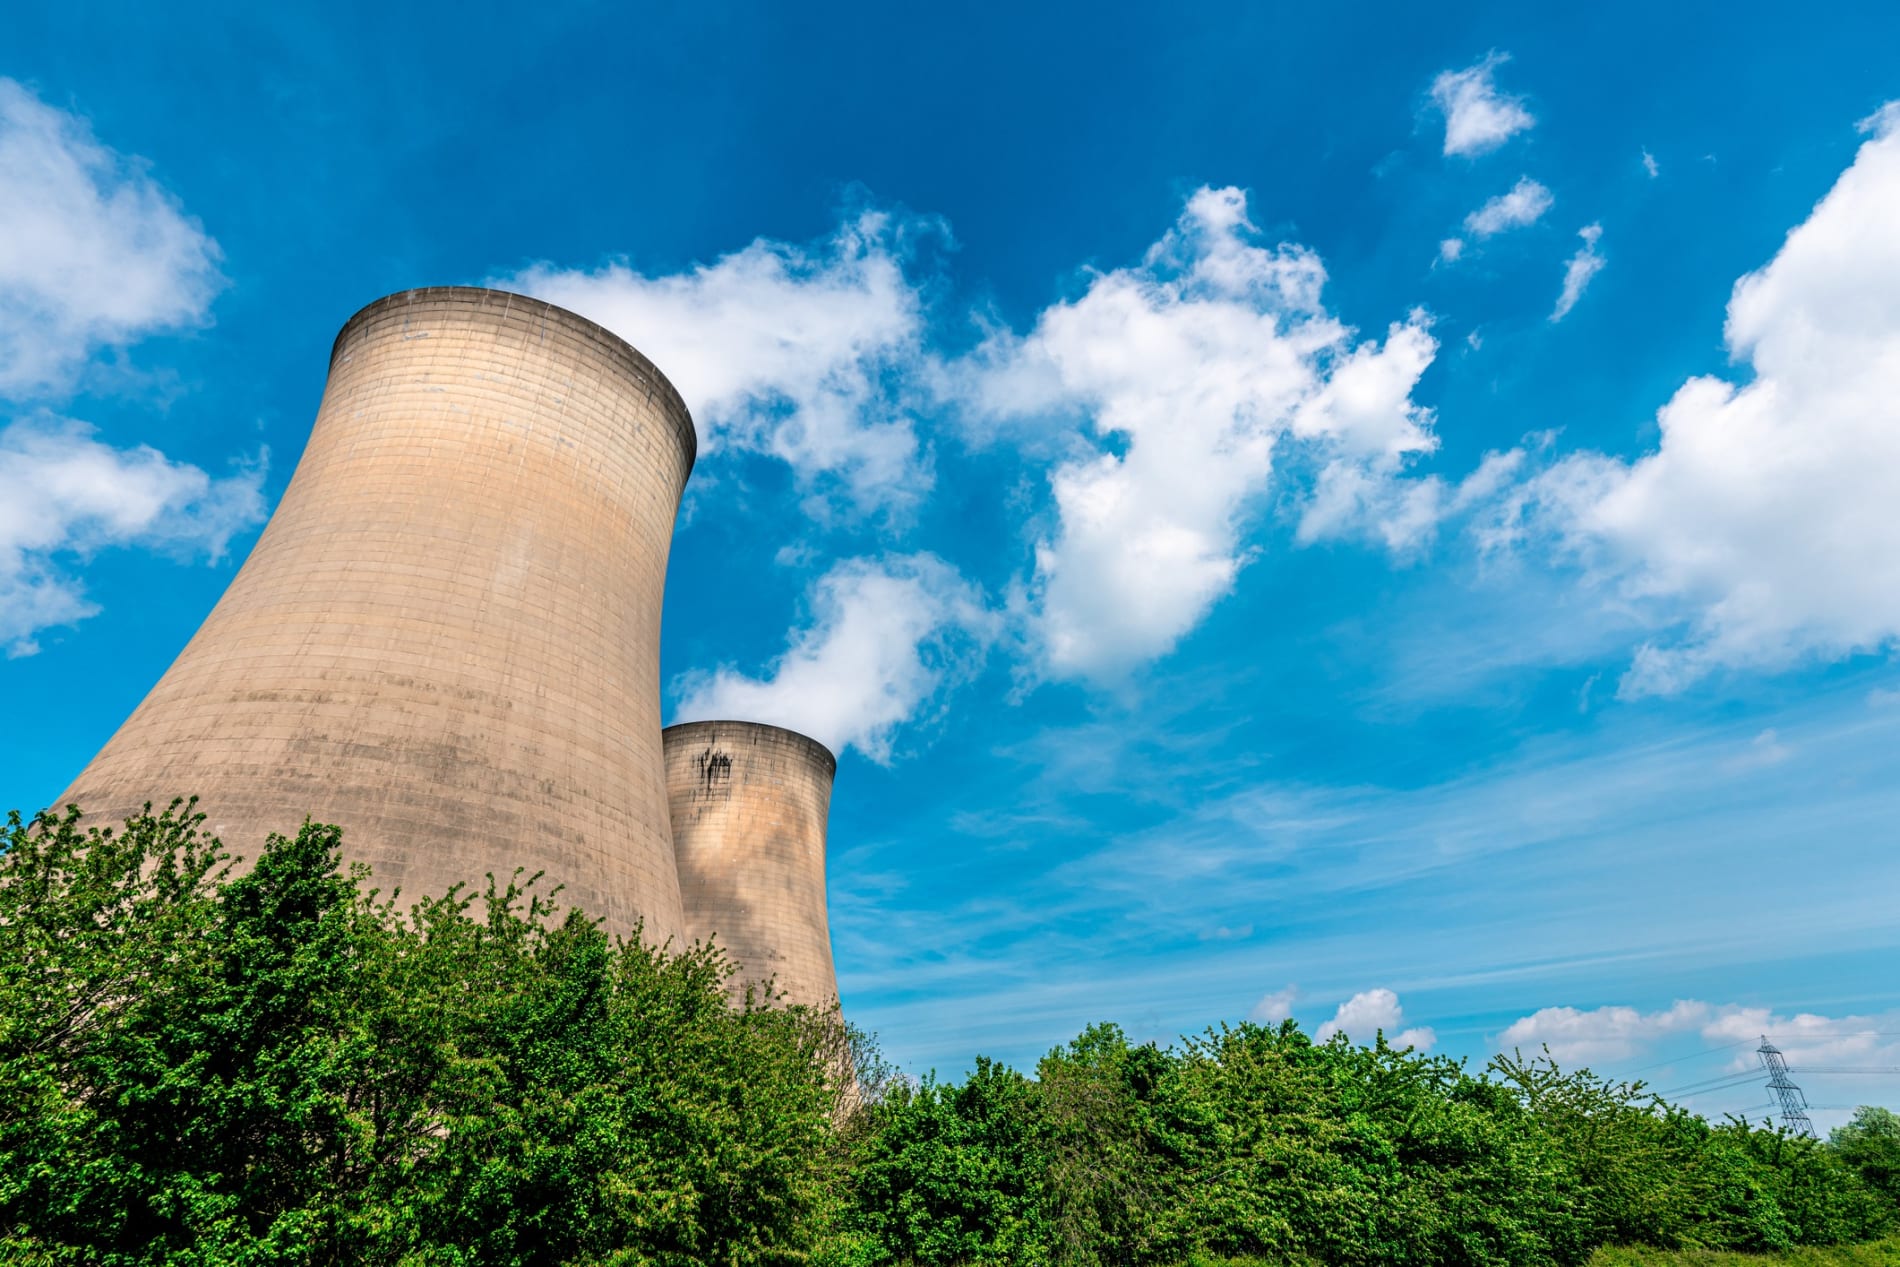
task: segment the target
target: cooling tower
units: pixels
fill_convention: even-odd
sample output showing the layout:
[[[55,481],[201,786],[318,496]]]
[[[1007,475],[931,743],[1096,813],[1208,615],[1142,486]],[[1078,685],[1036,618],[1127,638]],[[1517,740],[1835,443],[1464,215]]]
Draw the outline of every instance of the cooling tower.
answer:
[[[652,941],[684,931],[660,740],[658,650],[665,569],[676,509],[696,452],[692,421],[676,391],[643,355],[594,323],[540,301],[478,288],[431,288],[396,294],[365,307],[342,327],[311,438],[280,505],[222,600],[156,686],[65,795],[94,821],[113,822],[142,804],[195,794],[227,848],[254,857],[268,831],[293,832],[306,816],[343,827],[347,855],[373,865],[375,883],[416,898],[526,867],[565,887],[559,898],[624,933],[642,919]]]
[[[826,914],[825,855],[827,815],[836,762],[831,753],[816,741],[780,727],[751,722],[707,721],[670,726],[663,735],[674,842],[689,937],[700,940],[714,937],[740,967],[733,988],[771,978],[790,1003],[823,1006],[838,996]]]

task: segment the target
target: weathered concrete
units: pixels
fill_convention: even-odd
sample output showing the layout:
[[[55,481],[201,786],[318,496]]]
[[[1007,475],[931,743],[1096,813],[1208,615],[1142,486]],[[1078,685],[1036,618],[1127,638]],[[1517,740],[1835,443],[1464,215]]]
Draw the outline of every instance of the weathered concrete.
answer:
[[[365,307],[342,328],[311,440],[278,509],[220,603],[155,688],[62,798],[101,823],[124,817],[142,802],[195,793],[226,846],[253,857],[268,831],[293,831],[306,816],[343,826],[348,855],[372,864],[377,882],[415,897],[524,866],[566,886],[562,897],[625,933],[640,919],[654,941],[685,931],[661,755],[658,651],[664,576],[676,509],[696,452],[692,422],[677,393],[645,357],[594,323],[535,299],[473,288],[433,288],[396,294]]]
[[[812,739],[779,727],[750,722],[702,721],[669,727],[663,736],[674,841],[689,934],[698,941],[714,937],[741,968],[733,989],[772,977],[789,1002],[821,1006],[836,1000],[837,988],[826,915],[825,852],[828,810],[836,763],[832,753]]]

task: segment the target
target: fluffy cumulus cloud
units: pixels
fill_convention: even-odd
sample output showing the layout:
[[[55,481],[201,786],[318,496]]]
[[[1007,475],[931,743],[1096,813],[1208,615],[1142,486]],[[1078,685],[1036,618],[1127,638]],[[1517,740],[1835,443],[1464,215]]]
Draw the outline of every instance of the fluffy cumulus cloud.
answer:
[[[777,724],[806,733],[839,753],[848,746],[879,762],[890,760],[895,728],[915,719],[974,668],[995,632],[995,621],[978,592],[945,563],[929,554],[843,561],[815,582],[809,623],[791,635],[789,647],[764,676],[750,677],[731,668],[688,675],[675,684],[680,697],[675,720],[743,719]]]
[[[969,415],[982,424],[1040,424],[1068,446],[1049,476],[1056,523],[1035,545],[1029,620],[1044,668],[1055,676],[1111,677],[1170,650],[1233,585],[1248,556],[1241,533],[1266,493],[1279,447],[1294,442],[1313,460],[1373,483],[1388,479],[1408,457],[1434,448],[1430,413],[1414,404],[1410,393],[1437,349],[1422,312],[1390,325],[1383,339],[1360,340],[1322,306],[1325,270],[1315,254],[1297,245],[1261,243],[1240,190],[1203,188],[1191,197],[1176,225],[1134,266],[1095,275],[1081,297],[1046,308],[1026,335],[1000,330],[950,373]]]
[[[217,246],[140,164],[101,145],[84,120],[46,104],[16,82],[0,79],[0,397],[43,402],[0,423],[0,597],[0,646],[12,657],[37,651],[36,633],[72,623],[96,612],[75,567],[100,548],[131,545],[220,558],[234,533],[262,519],[261,462],[221,479],[145,446],[113,447],[86,424],[49,413],[43,403],[70,393],[88,362],[104,348],[126,344],[151,333],[202,324],[220,283]]]
[[[911,242],[935,226],[869,210],[844,222],[828,240],[803,246],[761,239],[714,262],[676,274],[646,275],[621,262],[590,272],[538,266],[498,282],[589,316],[624,337],[661,366],[694,413],[704,453],[728,446],[771,455],[788,463],[814,498],[814,511],[837,500],[860,511],[906,508],[930,489],[931,470],[909,408],[905,384],[918,381],[924,320],[923,297],[904,272]]]
[[[38,650],[32,635],[45,628],[74,623],[98,610],[86,599],[82,583],[61,564],[104,547],[136,544],[184,553],[221,556],[234,533],[257,522],[263,513],[258,469],[214,479],[195,466],[174,462],[149,447],[118,449],[100,442],[86,425],[42,414],[14,421],[0,431],[0,486],[11,493],[0,501],[0,643],[12,657]]]
[[[1429,1027],[1402,1028],[1403,1012],[1398,996],[1390,989],[1376,988],[1358,993],[1339,1005],[1333,1018],[1321,1024],[1316,1033],[1317,1040],[1324,1042],[1336,1034],[1342,1034],[1361,1044],[1371,1043],[1377,1034],[1384,1033],[1391,1044],[1398,1047],[1413,1047],[1422,1052],[1430,1050],[1436,1043],[1436,1033]]]
[[[99,143],[84,120],[46,104],[16,81],[0,78],[0,396],[56,395],[67,388],[98,348],[129,343],[154,331],[201,325],[213,294],[221,287],[217,248],[198,223],[139,165]]]
[[[1548,188],[1530,177],[1521,177],[1509,191],[1490,199],[1466,217],[1465,229],[1474,236],[1481,239],[1534,223],[1554,205],[1554,198]]]
[[[1530,1052],[1545,1047],[1562,1064],[1613,1063],[1649,1054],[1664,1040],[1692,1040],[1705,1044],[1705,1050],[1730,1052],[1723,1065],[1710,1066],[1710,1073],[1752,1071],[1758,1064],[1754,1049],[1762,1036],[1771,1039],[1795,1069],[1805,1065],[1819,1070],[1843,1067],[1870,1068],[1900,1064],[1900,1021],[1890,1014],[1829,1016],[1815,1013],[1782,1014],[1766,1007],[1679,1000],[1667,1008],[1649,1012],[1618,1005],[1582,1010],[1571,1007],[1547,1007],[1513,1022],[1496,1040],[1500,1049]]]
[[[1900,414],[1900,234],[1900,104],[1866,122],[1869,133],[1854,162],[1765,267],[1740,279],[1731,296],[1725,334],[1732,357],[1748,366],[1745,378],[1702,376],[1688,380],[1659,412],[1660,442],[1656,450],[1633,461],[1592,453],[1572,455],[1528,482],[1510,499],[1502,539],[1545,530],[1600,583],[1671,631],[1642,646],[1620,687],[1626,696],[1676,692],[1717,669],[1786,667],[1805,660],[1889,649],[1900,643]]]
[[[1472,156],[1495,149],[1514,135],[1533,127],[1535,120],[1519,98],[1502,94],[1495,85],[1495,70],[1508,60],[1508,55],[1494,52],[1476,64],[1462,70],[1441,72],[1431,86],[1431,98],[1444,117],[1445,127],[1443,152],[1447,155]]]
[[[1602,230],[1599,224],[1593,223],[1578,231],[1584,245],[1567,261],[1560,296],[1549,318],[1552,323],[1561,321],[1574,307],[1591,281],[1606,263],[1597,249]]]
[[[1587,1010],[1565,1007],[1547,1007],[1512,1023],[1497,1039],[1500,1049],[1533,1052],[1545,1048],[1561,1063],[1573,1065],[1627,1059],[1648,1048],[1647,1044],[1661,1037],[1694,1032],[1709,1021],[1712,1010],[1706,1003],[1679,1000],[1669,1008],[1647,1014],[1628,1006],[1608,1006]]]

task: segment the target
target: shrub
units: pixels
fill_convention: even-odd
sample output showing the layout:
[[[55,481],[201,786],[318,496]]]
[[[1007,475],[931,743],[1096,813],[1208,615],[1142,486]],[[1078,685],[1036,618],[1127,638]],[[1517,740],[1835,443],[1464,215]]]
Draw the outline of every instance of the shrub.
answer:
[[[578,912],[560,919],[528,881],[420,903],[404,913],[339,868],[337,830],[308,824],[294,837],[271,837],[251,870],[234,879],[223,851],[196,831],[202,816],[179,807],[131,819],[120,833],[79,832],[75,816],[9,822],[0,883],[0,1221],[10,1252],[90,1262],[770,1263],[801,1254],[816,1238],[836,1157],[828,1145],[842,1093],[835,1020],[757,1000],[728,1005],[725,962],[709,949],[668,955],[634,940],[613,942]]]

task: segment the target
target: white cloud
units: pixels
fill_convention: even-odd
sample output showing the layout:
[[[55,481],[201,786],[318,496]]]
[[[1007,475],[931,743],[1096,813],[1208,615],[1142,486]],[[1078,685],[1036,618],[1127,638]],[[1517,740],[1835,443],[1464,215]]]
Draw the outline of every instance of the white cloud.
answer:
[[[995,617],[985,609],[980,594],[944,562],[926,554],[840,562],[814,584],[810,624],[792,634],[789,647],[763,678],[751,678],[729,667],[684,675],[674,686],[681,698],[674,720],[729,719],[773,723],[808,735],[838,752],[850,745],[877,762],[889,761],[895,727],[913,720],[959,678],[968,675],[995,632]]]
[[[1435,1033],[1429,1026],[1400,1030],[1403,1018],[1402,1008],[1395,992],[1385,988],[1374,988],[1354,995],[1338,1007],[1333,1018],[1320,1026],[1315,1036],[1322,1042],[1341,1032],[1356,1042],[1368,1045],[1380,1031],[1386,1033],[1390,1042],[1397,1047],[1413,1047],[1422,1052],[1429,1051],[1436,1043]]]
[[[1817,1075],[1822,1067],[1893,1067],[1900,1064],[1900,1042],[1895,1042],[1896,1016],[1892,1014],[1830,1016],[1807,1012],[1779,1014],[1765,1007],[1731,1005],[1714,1009],[1700,1033],[1710,1041],[1723,1040],[1746,1045],[1764,1035],[1779,1049],[1793,1070],[1811,1066]],[[1732,1062],[1744,1068],[1755,1063],[1754,1051],[1746,1050]]]
[[[1446,238],[1440,242],[1438,261],[1447,264],[1455,263],[1462,257],[1466,244],[1461,238]]]
[[[1584,244],[1567,262],[1560,296],[1549,318],[1552,323],[1561,321],[1573,308],[1591,281],[1606,262],[1596,249],[1602,233],[1600,224],[1592,223],[1578,232]]]
[[[1371,478],[1381,478],[1409,456],[1435,448],[1430,413],[1411,402],[1410,392],[1437,349],[1422,311],[1390,326],[1383,341],[1357,341],[1320,303],[1325,271],[1315,254],[1297,245],[1260,246],[1241,190],[1204,188],[1193,194],[1175,227],[1135,266],[1096,275],[1083,296],[1045,309],[1028,336],[996,331],[972,358],[951,368],[952,384],[977,422],[1053,421],[1070,446],[1050,478],[1059,524],[1036,545],[1031,622],[1046,670],[1058,676],[1111,677],[1168,652],[1229,589],[1249,555],[1240,544],[1242,528],[1267,491],[1278,444],[1290,438]]]
[[[1707,1067],[1708,1080],[1725,1071],[1743,1073],[1760,1066],[1754,1049],[1763,1035],[1776,1045],[1794,1070],[1810,1065],[1817,1074],[1835,1067],[1874,1067],[1900,1061],[1900,1042],[1893,1041],[1896,1025],[1893,1014],[1830,1016],[1807,1012],[1783,1014],[1766,1007],[1679,999],[1666,1009],[1645,1013],[1628,1006],[1606,1006],[1587,1010],[1550,1006],[1513,1022],[1496,1040],[1500,1049],[1532,1052],[1546,1046],[1561,1065],[1624,1062],[1647,1052],[1661,1040],[1689,1036],[1730,1052],[1720,1064]]]
[[[1395,553],[1406,554],[1429,539],[1442,515],[1443,483],[1435,477],[1413,480],[1393,479],[1390,472],[1362,463],[1338,460],[1327,463],[1317,475],[1298,524],[1297,537],[1304,545],[1323,539],[1356,536],[1379,543]]]
[[[101,145],[83,119],[49,106],[13,80],[0,79],[0,397],[52,399],[71,393],[87,363],[104,348],[124,345],[153,332],[201,325],[221,279],[218,247],[140,163]],[[40,410],[11,418],[0,429],[0,646],[9,657],[34,654],[40,630],[74,623],[97,612],[73,567],[101,548],[130,545],[220,558],[234,533],[262,520],[262,461],[221,479],[145,446],[118,449],[98,439],[90,426]]]
[[[1461,71],[1443,71],[1434,80],[1430,94],[1445,118],[1444,154],[1472,156],[1497,148],[1512,136],[1533,127],[1535,121],[1520,98],[1502,95],[1493,82],[1495,69],[1509,60],[1507,55],[1493,52],[1480,62]]]
[[[0,77],[0,395],[17,397],[59,393],[68,389],[89,357],[100,347],[126,344],[150,332],[199,325],[220,285],[218,246],[140,164],[99,144],[84,120],[45,104],[17,82]]]
[[[33,635],[48,627],[71,624],[99,610],[86,599],[83,585],[64,564],[105,547],[135,545],[221,557],[232,535],[262,519],[261,466],[217,479],[195,466],[173,462],[152,448],[116,449],[98,441],[86,425],[42,414],[13,422],[0,431],[0,486],[10,494],[0,500],[0,643],[11,657],[38,651]]]
[[[1660,173],[1659,161],[1645,148],[1641,154],[1642,164],[1648,176],[1652,179],[1657,178]]]
[[[677,387],[695,416],[705,453],[728,445],[774,456],[790,464],[807,490],[838,495],[858,510],[907,508],[929,490],[933,478],[901,385],[918,377],[924,321],[923,297],[903,271],[913,237],[936,227],[871,210],[848,220],[826,241],[802,246],[764,240],[680,274],[648,276],[621,261],[589,273],[540,265],[499,282],[583,314],[615,331],[651,358]]]
[[[1554,197],[1546,186],[1528,177],[1521,177],[1509,191],[1490,199],[1466,217],[1464,224],[1468,232],[1482,240],[1508,230],[1531,225],[1554,205]]]
[[[1357,538],[1377,544],[1398,556],[1413,555],[1431,540],[1442,520],[1490,500],[1517,478],[1525,456],[1519,449],[1486,455],[1477,469],[1454,487],[1436,475],[1404,479],[1394,466],[1331,461],[1319,471],[1298,525],[1298,538],[1303,544],[1330,538]]]
[[[1249,1019],[1259,1023],[1276,1024],[1291,1017],[1293,1004],[1298,999],[1298,988],[1290,983],[1282,989],[1269,992],[1260,999],[1250,1011]]]
[[[1723,762],[1726,769],[1732,772],[1743,772],[1780,764],[1794,756],[1794,749],[1782,741],[1776,728],[1765,728],[1756,734],[1746,747]]]
[[[1627,1060],[1658,1038],[1696,1031],[1709,1022],[1712,1010],[1708,1004],[1684,999],[1661,1011],[1646,1014],[1628,1006],[1607,1006],[1585,1011],[1570,1007],[1547,1007],[1512,1023],[1498,1038],[1499,1049],[1535,1052],[1546,1047],[1559,1064],[1572,1065]]]
[[[1570,456],[1531,482],[1511,504],[1518,529],[1548,529],[1598,583],[1679,636],[1659,636],[1641,648],[1620,686],[1626,696],[1674,693],[1719,669],[1770,669],[1900,645],[1900,407],[1900,233],[1900,104],[1866,122],[1871,134],[1845,173],[1765,267],[1742,278],[1733,289],[1725,332],[1729,350],[1750,371],[1741,383],[1710,375],[1689,379],[1659,412],[1660,446],[1634,462],[1589,452]]]

